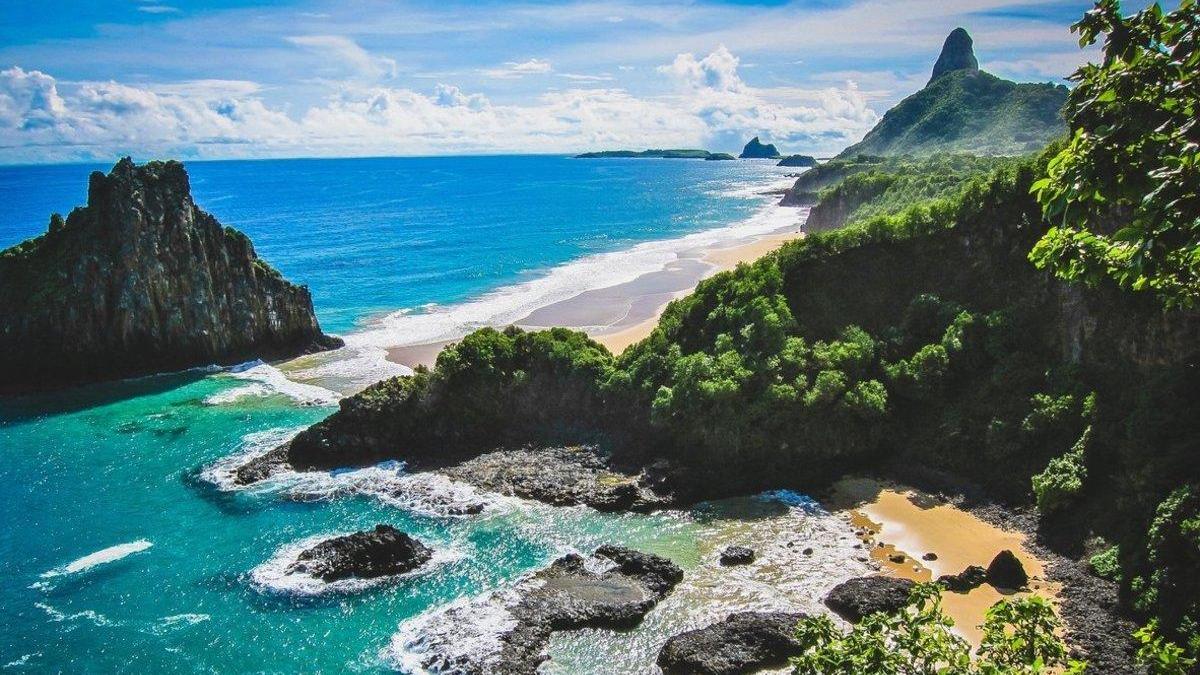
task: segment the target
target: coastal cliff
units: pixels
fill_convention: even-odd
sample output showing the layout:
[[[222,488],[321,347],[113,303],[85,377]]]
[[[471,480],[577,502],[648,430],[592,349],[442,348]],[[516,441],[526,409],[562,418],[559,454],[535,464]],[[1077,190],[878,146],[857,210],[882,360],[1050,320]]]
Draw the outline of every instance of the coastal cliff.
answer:
[[[738,158],[747,159],[763,158],[772,159],[780,159],[781,155],[774,144],[765,144],[761,143],[760,138],[756,136],[747,143]]]
[[[341,340],[321,333],[307,288],[290,283],[258,256],[247,236],[220,223],[193,203],[187,173],[180,162],[151,162],[139,167],[125,157],[107,175],[94,171],[89,180],[87,206],[75,208],[65,220],[55,213],[45,234],[0,252],[0,390],[12,392],[262,358],[280,358],[342,346]]]

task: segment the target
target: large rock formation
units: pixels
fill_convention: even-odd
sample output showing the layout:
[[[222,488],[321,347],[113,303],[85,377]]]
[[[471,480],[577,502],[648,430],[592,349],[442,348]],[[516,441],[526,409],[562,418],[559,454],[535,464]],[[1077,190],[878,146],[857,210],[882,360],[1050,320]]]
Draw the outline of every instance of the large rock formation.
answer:
[[[913,581],[901,578],[878,576],[871,576],[851,579],[840,584],[830,591],[824,601],[826,605],[840,616],[850,622],[856,623],[866,616],[879,612],[891,614],[898,611],[907,605],[910,593],[914,585]]]
[[[966,152],[979,155],[1018,155],[1038,150],[1067,131],[1061,112],[1067,96],[1066,86],[1047,84],[1020,84],[980,71],[973,52],[971,37],[959,27],[949,35],[928,84],[890,109],[862,141],[845,149],[838,157],[848,158],[860,155],[927,155],[940,152]]]
[[[341,341],[321,333],[307,288],[290,283],[257,256],[247,236],[220,223],[193,203],[185,167],[174,160],[137,166],[127,157],[118,162],[107,176],[97,171],[90,176],[87,206],[74,209],[65,220],[55,214],[46,233],[0,253],[0,389],[18,391],[259,358],[278,358],[341,346]]]
[[[761,158],[778,159],[782,157],[774,144],[762,144],[757,136],[747,143],[739,157],[744,159],[751,158]]]
[[[331,582],[349,578],[369,579],[406,573],[428,562],[433,552],[419,541],[389,525],[380,524],[372,530],[358,532],[325,540],[300,553],[296,561],[287,569],[288,573],[304,573]]]
[[[945,41],[941,52],[934,66],[930,82],[949,72],[962,71],[978,72],[979,68],[978,62],[973,51],[973,41],[968,32],[962,27],[957,27],[949,34]]]

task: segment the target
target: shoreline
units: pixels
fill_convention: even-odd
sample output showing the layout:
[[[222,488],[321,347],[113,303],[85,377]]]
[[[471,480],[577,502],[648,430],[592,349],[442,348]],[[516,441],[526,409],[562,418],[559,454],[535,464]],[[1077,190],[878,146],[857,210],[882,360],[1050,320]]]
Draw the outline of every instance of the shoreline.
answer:
[[[750,263],[788,242],[802,237],[804,211],[785,207],[773,207],[801,215],[801,221],[778,231],[736,239],[681,252],[676,260],[667,263],[661,270],[645,273],[628,282],[583,291],[565,299],[537,308],[512,324],[530,330],[563,327],[581,330],[616,354],[648,336],[658,324],[658,320],[669,302],[692,292],[700,281],[743,263]],[[440,350],[463,336],[454,338],[385,347],[388,362],[410,368],[433,366]],[[596,319],[613,318],[612,322],[600,323]]]

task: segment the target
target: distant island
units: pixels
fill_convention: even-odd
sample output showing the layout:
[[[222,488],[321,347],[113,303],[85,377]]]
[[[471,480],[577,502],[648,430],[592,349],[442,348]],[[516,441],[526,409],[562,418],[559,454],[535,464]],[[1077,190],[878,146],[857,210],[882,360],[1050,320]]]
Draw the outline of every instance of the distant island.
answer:
[[[803,167],[810,168],[818,166],[818,162],[816,158],[809,155],[796,154],[783,157],[777,166],[790,167]]]
[[[777,159],[782,156],[774,144],[762,144],[757,136],[747,143],[739,157],[745,159],[765,158],[768,159]]]
[[[731,155],[726,153],[713,153],[706,150],[696,149],[648,149],[643,151],[625,150],[620,150],[589,152],[574,156],[579,159],[635,158],[683,159],[726,160],[736,159]]]

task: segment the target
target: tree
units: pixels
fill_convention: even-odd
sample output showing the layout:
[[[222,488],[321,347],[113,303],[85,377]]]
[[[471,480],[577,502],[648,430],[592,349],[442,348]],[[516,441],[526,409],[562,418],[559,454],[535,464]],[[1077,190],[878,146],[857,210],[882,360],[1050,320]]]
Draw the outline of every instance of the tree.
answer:
[[[1153,292],[1167,307],[1193,307],[1200,298],[1200,53],[1197,0],[1181,0],[1177,10],[1167,13],[1157,4],[1130,16],[1121,16],[1118,0],[1101,0],[1073,27],[1081,46],[1092,45],[1104,34],[1102,63],[1084,65],[1070,78],[1079,84],[1070,94],[1065,112],[1072,134],[1066,146],[1049,161],[1046,176],[1032,185],[1052,227],[1031,252],[1030,260],[1066,279],[1095,283],[1107,277],[1129,290]]]

